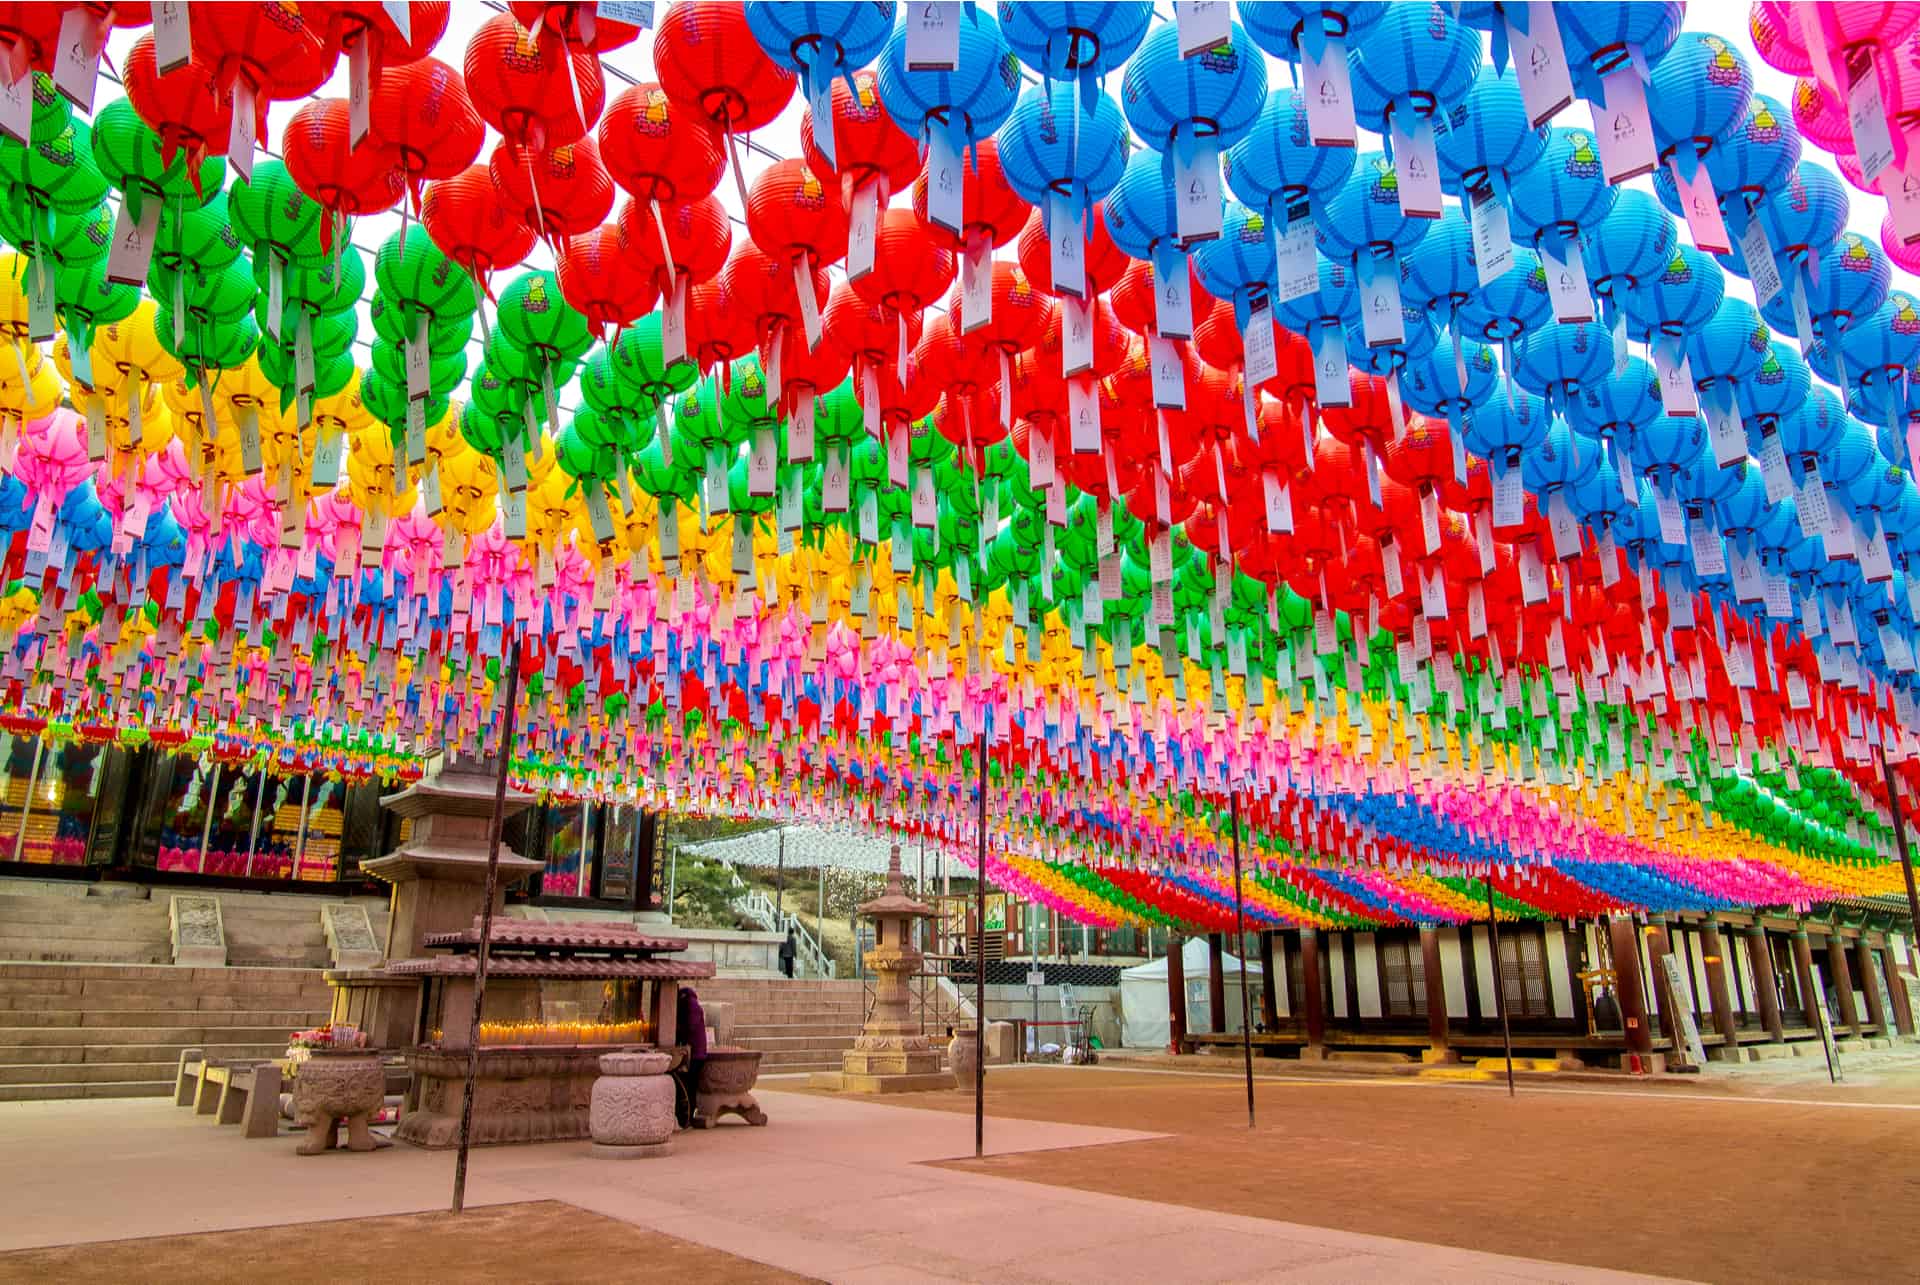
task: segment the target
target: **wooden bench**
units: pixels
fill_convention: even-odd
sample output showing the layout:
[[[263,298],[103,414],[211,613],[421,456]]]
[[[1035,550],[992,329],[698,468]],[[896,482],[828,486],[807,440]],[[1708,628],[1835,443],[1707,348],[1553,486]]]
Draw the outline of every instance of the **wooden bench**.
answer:
[[[175,1105],[192,1105],[197,1115],[214,1115],[217,1124],[240,1124],[245,1138],[275,1137],[278,1133],[282,1071],[275,1061],[255,1059],[208,1059],[200,1048],[182,1051],[176,1074]]]

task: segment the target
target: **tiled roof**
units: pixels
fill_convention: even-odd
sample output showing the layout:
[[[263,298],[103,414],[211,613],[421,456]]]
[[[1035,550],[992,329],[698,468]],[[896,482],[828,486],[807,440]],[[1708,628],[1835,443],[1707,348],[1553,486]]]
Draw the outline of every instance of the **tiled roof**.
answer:
[[[562,923],[496,919],[490,928],[493,947],[554,948],[606,951],[679,952],[689,947],[686,939],[651,935],[626,924],[590,922]],[[480,925],[477,919],[472,928],[457,932],[428,934],[423,939],[425,945],[440,948],[477,947],[480,940]]]
[[[715,976],[715,964],[710,961],[683,960],[532,958],[511,956],[489,959],[488,977],[536,978],[558,980],[698,980]],[[387,968],[393,974],[436,976],[472,976],[477,970],[477,956],[459,955],[393,961]]]

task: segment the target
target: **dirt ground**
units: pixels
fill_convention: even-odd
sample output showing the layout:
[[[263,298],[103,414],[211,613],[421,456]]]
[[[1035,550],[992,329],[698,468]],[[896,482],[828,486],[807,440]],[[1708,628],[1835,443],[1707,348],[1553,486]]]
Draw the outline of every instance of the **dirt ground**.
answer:
[[[1911,1218],[1920,1193],[1920,1110],[1863,1108],[1862,1096],[1907,1103],[1920,1096],[1920,1070],[1884,1071],[1879,1089],[1859,1082],[1831,1092],[1797,1072],[1782,1086],[1759,1077],[1698,1091],[1525,1084],[1511,1101],[1502,1086],[1448,1085],[1400,1079],[1296,1081],[1262,1077],[1256,1084],[1257,1129],[1248,1132],[1243,1082],[1230,1076],[1091,1069],[995,1068],[988,1073],[989,1115],[1167,1132],[1165,1139],[948,1162],[1004,1177],[1486,1251],[1709,1280],[1913,1280],[1920,1271],[1920,1235]],[[888,1100],[891,1104],[969,1113],[972,1092],[953,1090]]]
[[[263,1280],[544,1282],[548,1281],[787,1282],[805,1278],[550,1200],[470,1209],[458,1219],[447,1213],[402,1215],[0,1253],[0,1282],[57,1281],[70,1285],[166,1282],[254,1282]]]

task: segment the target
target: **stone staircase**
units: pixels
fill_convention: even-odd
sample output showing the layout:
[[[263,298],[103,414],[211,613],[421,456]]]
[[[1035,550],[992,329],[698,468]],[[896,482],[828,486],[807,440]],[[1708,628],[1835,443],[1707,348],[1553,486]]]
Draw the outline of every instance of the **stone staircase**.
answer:
[[[699,983],[696,989],[703,1002],[728,1001],[736,1006],[732,1043],[762,1052],[761,1071],[767,1075],[841,1069],[841,1054],[851,1047],[866,1018],[867,986],[856,979],[765,980],[716,978]],[[926,1031],[933,1036],[942,1036],[953,1019],[930,981],[926,993]],[[920,1014],[917,985],[914,1012]]]
[[[201,969],[116,964],[0,963],[0,1101],[165,1095],[170,1092],[179,1052],[193,1046],[215,1057],[272,1057],[284,1052],[289,1032],[325,1021],[331,1000],[321,973],[310,969],[241,967]]]
[[[26,894],[0,894],[0,961],[168,965],[172,963],[168,889],[123,885],[106,894],[83,885],[43,885]],[[310,896],[223,892],[216,894],[220,902],[230,967],[325,969],[332,966],[320,913],[327,899]],[[377,938],[384,949],[390,915],[388,904],[376,898],[356,898],[366,908]]]
[[[172,964],[168,904],[163,898],[36,895],[0,895],[0,960],[127,964]]]

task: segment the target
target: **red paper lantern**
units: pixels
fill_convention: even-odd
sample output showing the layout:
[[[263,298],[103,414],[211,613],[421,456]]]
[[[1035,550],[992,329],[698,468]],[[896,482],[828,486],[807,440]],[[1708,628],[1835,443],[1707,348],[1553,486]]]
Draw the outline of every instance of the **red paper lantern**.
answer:
[[[62,6],[35,0],[31,2],[0,3],[0,51],[4,52],[8,65],[1,74],[6,75],[10,83],[29,70],[52,71],[57,51],[62,21]]]
[[[1116,247],[1108,234],[1104,218],[1104,202],[1093,207],[1091,240],[1085,243],[1084,269],[1089,297],[1105,293],[1120,280],[1134,261]],[[1036,288],[1057,296],[1052,277],[1051,246],[1041,213],[1037,208],[1030,216],[1018,239],[1017,254],[1022,269]],[[1070,236],[1085,229],[1077,222],[1061,234]]]
[[[614,181],[639,201],[657,201],[664,205],[691,202],[713,193],[726,169],[721,142],[704,117],[676,104],[658,84],[632,85],[613,100],[600,124],[598,135],[602,159]]]
[[[331,248],[337,220],[386,211],[398,203],[405,191],[398,152],[386,145],[351,147],[348,103],[337,99],[315,99],[301,106],[289,123],[282,141],[288,174],[303,191],[331,214],[320,230],[323,248]]]
[[[756,176],[749,189],[745,213],[746,227],[755,244],[776,260],[824,267],[837,261],[846,254],[849,227],[847,214],[831,184],[822,181],[802,160],[788,159],[773,164]]]
[[[742,306],[735,296],[734,286],[726,270],[711,279],[691,286],[687,322],[688,344],[702,370],[712,369],[717,363],[724,371],[731,362],[753,350],[758,339],[756,315],[750,310],[754,305]]]
[[[504,138],[496,147],[488,164],[497,188],[529,228],[553,244],[599,227],[613,208],[613,186],[591,137],[585,135],[574,142],[538,151]]]
[[[537,151],[576,142],[588,134],[605,106],[605,92],[599,62],[590,52],[569,52],[559,37],[536,39],[509,15],[501,14],[484,23],[467,46],[463,70],[468,92],[481,117],[507,138]]]
[[[424,57],[384,72],[369,101],[371,137],[394,149],[417,211],[425,182],[454,177],[476,160],[485,138],[485,127],[467,94],[464,82],[457,70],[436,59]]]
[[[521,261],[534,245],[534,238],[511,203],[500,192],[487,165],[474,164],[452,178],[428,184],[423,202],[421,220],[434,242],[448,257],[461,264],[482,284],[493,269]]]
[[[774,122],[793,96],[798,79],[767,56],[753,35],[739,0],[683,0],[670,6],[654,32],[654,64],[666,93],[728,134],[748,132]]]
[[[841,201],[851,209],[855,193],[869,184],[879,184],[879,204],[884,207],[893,194],[905,190],[919,175],[925,163],[916,140],[897,126],[881,104],[877,74],[868,68],[853,72],[850,88],[845,77],[836,77],[830,90],[839,166],[830,165],[815,143],[811,109],[803,114],[801,125],[802,154],[817,174],[835,174],[841,181]]]
[[[1117,317],[1127,328],[1144,337],[1157,331],[1155,285],[1150,261],[1132,259],[1112,287],[1109,298]],[[1191,296],[1191,314],[1196,321],[1206,316],[1215,302],[1202,286],[1189,258],[1182,256],[1187,263]]]
[[[637,256],[664,292],[669,271],[668,254],[673,272],[687,276],[693,284],[709,280],[724,268],[731,248],[732,225],[724,206],[716,196],[709,195],[692,202],[672,206],[656,212],[652,205],[637,199],[622,204],[619,220],[629,252]],[[660,242],[664,228],[665,251]]]
[[[236,106],[251,98],[255,117],[255,139],[265,139],[268,102],[306,98],[318,92],[331,75],[338,55],[322,31],[309,24],[299,7],[267,0],[248,0],[238,3],[206,4],[188,7],[193,57],[209,65],[216,85],[233,93]]]
[[[793,265],[773,258],[750,242],[736,248],[720,276],[728,285],[733,307],[744,310],[751,323],[756,342],[766,339],[783,326],[801,327],[803,321]],[[824,309],[830,297],[830,280],[825,269],[814,269],[811,274],[817,306]]]
[[[954,280],[957,267],[955,256],[946,248],[934,230],[906,210],[888,209],[881,213],[875,240],[875,257],[872,271],[850,284],[863,300],[884,305],[900,315],[915,313],[938,301]]]
[[[655,308],[660,294],[643,260],[627,245],[622,227],[610,223],[571,238],[557,256],[556,274],[563,298],[593,324],[603,340],[609,327],[619,330]]]
[[[603,15],[599,5],[589,0],[578,2],[571,0],[512,0],[508,7],[515,18],[530,30],[544,34],[555,33],[572,48],[597,54],[605,53],[632,43],[639,35],[641,27]]]
[[[160,137],[163,162],[169,164],[176,153],[185,152],[190,173],[197,186],[200,163],[207,156],[225,154],[231,128],[232,92],[216,86],[210,66],[196,58],[164,76],[158,73],[154,42],[150,33],[138,39],[125,63],[122,86],[139,117]]]
[[[388,5],[377,0],[304,0],[300,6],[310,26],[338,53],[347,54],[358,44],[364,41],[369,69],[377,78],[381,71],[410,64],[429,55],[446,32],[451,7],[447,0],[411,0],[407,6],[409,22],[404,34],[389,11]]]
[[[962,250],[975,236],[985,245],[997,248],[1008,243],[1022,231],[1032,207],[1007,184],[998,154],[997,143],[989,137],[974,145],[974,164],[964,166],[963,199],[967,222],[962,236],[929,222],[927,180],[924,172],[914,181],[913,208],[916,216],[928,225],[936,239]]]

